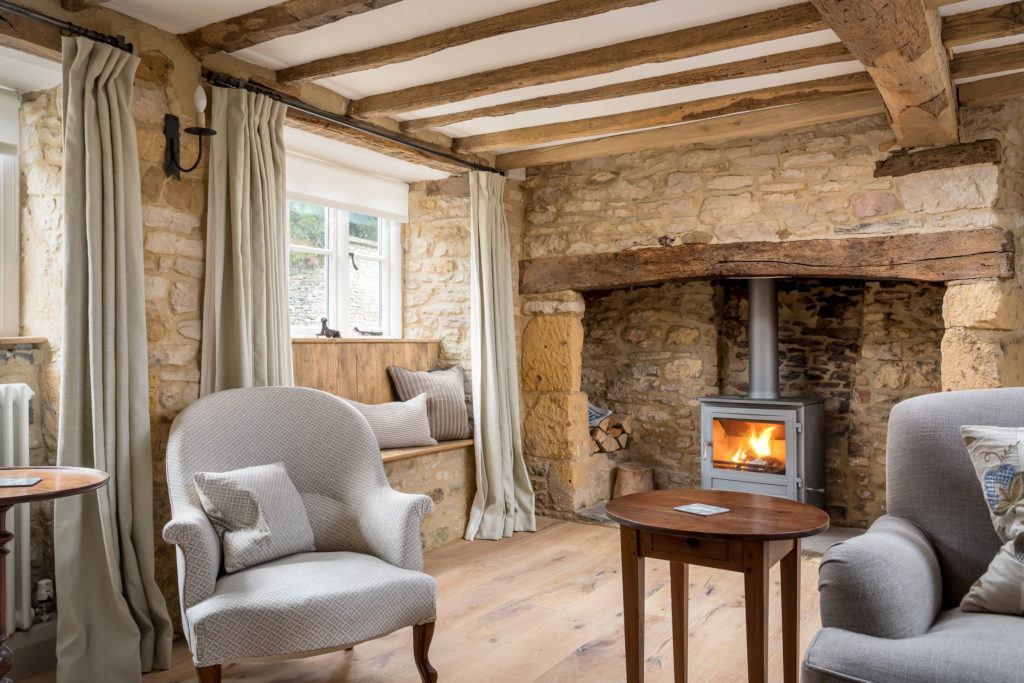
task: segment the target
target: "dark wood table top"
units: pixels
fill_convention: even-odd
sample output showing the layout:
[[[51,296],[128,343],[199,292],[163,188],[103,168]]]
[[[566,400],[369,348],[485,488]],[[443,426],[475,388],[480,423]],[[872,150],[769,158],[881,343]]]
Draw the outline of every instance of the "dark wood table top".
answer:
[[[0,487],[0,506],[7,506],[20,503],[76,495],[102,487],[109,479],[109,474],[96,469],[54,466],[52,467],[0,467],[0,478],[40,477],[41,481],[31,486]]]
[[[799,538],[824,532],[829,527],[829,517],[825,512],[808,504],[776,497],[735,492],[711,490],[656,490],[626,496],[609,501],[606,507],[606,514],[621,525],[663,534],[742,540],[775,540]],[[673,510],[675,506],[698,503],[728,508],[729,512],[706,516]]]

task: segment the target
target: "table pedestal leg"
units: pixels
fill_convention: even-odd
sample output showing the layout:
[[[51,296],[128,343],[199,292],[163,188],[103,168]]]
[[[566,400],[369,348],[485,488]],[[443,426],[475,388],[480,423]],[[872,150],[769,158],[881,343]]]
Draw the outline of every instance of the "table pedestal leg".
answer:
[[[798,683],[799,645],[800,580],[801,546],[800,539],[796,539],[792,550],[780,562],[782,610],[784,683]]]
[[[627,683],[639,683],[643,682],[644,664],[644,559],[639,553],[637,530],[622,526],[620,530],[623,592],[623,606]]]
[[[5,528],[6,515],[12,506],[0,506],[0,683],[10,682],[6,675],[13,666],[13,656],[6,644],[8,637],[6,629],[6,557],[10,552],[6,546],[15,536]]]
[[[680,562],[670,562],[671,601],[672,613],[674,669],[674,677],[675,683],[686,683],[687,677],[688,614],[688,565]]]
[[[761,541],[746,541],[744,545],[744,569],[748,679],[752,683],[765,683],[767,679],[768,649],[768,574],[770,566],[766,543]]]

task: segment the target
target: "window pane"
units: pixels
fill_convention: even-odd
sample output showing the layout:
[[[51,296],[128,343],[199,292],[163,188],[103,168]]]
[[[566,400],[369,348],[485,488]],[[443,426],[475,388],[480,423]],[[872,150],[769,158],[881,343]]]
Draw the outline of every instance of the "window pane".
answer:
[[[290,322],[293,327],[321,327],[321,318],[328,317],[328,257],[323,254],[312,254],[292,251],[289,260],[289,302]],[[336,321],[329,321],[333,327],[337,327]]]
[[[383,331],[382,316],[382,268],[379,262],[356,257],[355,261],[358,269],[353,268],[350,258],[349,269],[349,317],[351,326],[365,332],[379,332]]]
[[[300,201],[291,200],[289,204],[290,241],[292,245],[320,248],[327,248],[327,208]]]
[[[349,213],[350,250],[357,254],[379,255],[379,221],[377,217],[354,213]]]

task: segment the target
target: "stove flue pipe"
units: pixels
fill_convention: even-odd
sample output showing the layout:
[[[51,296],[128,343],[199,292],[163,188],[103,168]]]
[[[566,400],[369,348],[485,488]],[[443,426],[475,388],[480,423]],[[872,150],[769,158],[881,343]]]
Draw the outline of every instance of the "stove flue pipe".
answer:
[[[750,278],[748,282],[749,310],[749,397],[757,399],[779,399],[778,330],[778,302],[776,280],[771,278]]]

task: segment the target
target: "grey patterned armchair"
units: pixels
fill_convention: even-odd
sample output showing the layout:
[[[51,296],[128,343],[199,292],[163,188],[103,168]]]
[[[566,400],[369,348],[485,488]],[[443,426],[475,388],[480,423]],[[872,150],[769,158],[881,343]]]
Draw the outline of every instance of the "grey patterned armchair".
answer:
[[[348,647],[413,625],[415,662],[423,681],[436,681],[436,674],[426,658],[435,620],[436,581],[422,572],[423,561],[419,529],[422,515],[432,509],[430,497],[398,493],[389,487],[373,431],[358,412],[338,398],[313,389],[269,387],[225,391],[202,398],[182,412],[172,425],[165,464],[173,518],[162,531],[165,540],[176,545],[182,625],[201,682],[220,681],[221,664],[230,660],[302,653]],[[192,476],[199,471],[224,471],[283,461],[310,514],[317,551],[292,555],[229,574],[221,573],[221,542],[201,507]]]
[[[961,425],[1024,426],[1024,387],[931,394],[907,400],[894,407],[890,415],[887,454],[887,515],[877,520],[866,534],[831,547],[824,555],[819,574],[822,628],[814,637],[803,661],[804,683],[864,682],[879,683],[957,683],[968,681],[1007,683],[1023,681],[1024,617],[963,612],[957,607],[973,582],[983,574],[1000,545],[959,430]]]

